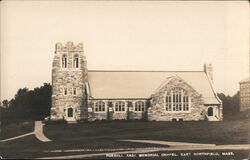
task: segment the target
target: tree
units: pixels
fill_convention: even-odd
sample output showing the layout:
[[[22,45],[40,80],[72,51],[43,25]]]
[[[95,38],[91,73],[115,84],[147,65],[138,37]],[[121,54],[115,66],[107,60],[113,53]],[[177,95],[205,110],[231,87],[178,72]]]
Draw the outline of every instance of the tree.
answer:
[[[232,97],[228,95],[226,96],[225,94],[221,93],[218,94],[218,97],[222,100],[223,104],[223,113],[225,118],[226,118],[231,115],[239,112],[240,108],[239,97],[239,91],[234,95]]]
[[[1,120],[4,121],[13,121],[34,120],[41,120],[50,115],[52,87],[49,83],[44,83],[43,86],[35,88],[34,90],[30,90],[27,88],[20,88],[15,95],[15,98],[10,100],[9,103],[6,99],[2,102],[4,106],[8,106],[7,110],[1,111],[1,115],[4,111],[4,115]]]
[[[8,103],[9,105],[8,99],[7,101],[6,99],[2,101],[2,105],[4,108],[8,108]]]
[[[233,107],[234,107],[236,112],[239,112],[240,110],[240,92],[238,91],[231,99],[231,103]]]

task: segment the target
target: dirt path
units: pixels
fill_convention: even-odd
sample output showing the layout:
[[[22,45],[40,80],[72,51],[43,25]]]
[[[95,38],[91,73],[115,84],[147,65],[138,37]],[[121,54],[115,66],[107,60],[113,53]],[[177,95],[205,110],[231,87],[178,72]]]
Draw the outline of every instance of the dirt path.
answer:
[[[47,142],[52,141],[46,137],[43,132],[43,128],[44,124],[40,121],[36,121],[35,124],[34,135],[35,133],[36,138],[43,142]]]
[[[18,136],[6,139],[0,141],[0,142],[4,142],[13,140],[21,138],[34,134],[34,132],[32,132]]]
[[[195,143],[179,142],[166,141],[150,140],[121,140],[119,141],[134,142],[141,143],[156,144],[165,145],[173,147],[176,146],[217,146],[214,144],[207,144]]]
[[[119,140],[122,141],[131,142],[144,143],[157,144],[170,146],[166,149],[169,150],[224,150],[222,149],[229,150],[249,150],[250,148],[250,144],[235,144],[225,145],[207,144],[196,143],[178,142],[164,141],[146,140]]]
[[[35,121],[35,124],[34,131],[29,133],[14,137],[2,140],[0,142],[4,142],[14,140],[25,137],[31,135],[35,135],[37,139],[43,142],[47,142],[52,141],[46,137],[43,133],[43,126],[44,124],[40,121]]]

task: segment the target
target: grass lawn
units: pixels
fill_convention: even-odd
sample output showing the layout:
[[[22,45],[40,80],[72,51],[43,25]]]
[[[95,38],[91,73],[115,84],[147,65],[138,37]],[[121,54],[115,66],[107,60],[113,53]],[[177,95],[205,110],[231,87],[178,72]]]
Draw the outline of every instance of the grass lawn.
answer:
[[[250,117],[241,117],[236,119],[234,118],[225,121],[217,122],[208,122],[204,121],[194,122],[155,122],[133,121],[120,121],[98,122],[87,122],[75,124],[52,124],[44,126],[44,132],[46,136],[52,140],[51,142],[43,143],[37,140],[33,135],[17,140],[8,142],[0,143],[0,155],[7,158],[32,158],[44,156],[55,156],[91,153],[98,153],[98,151],[88,151],[56,153],[47,152],[45,151],[61,150],[94,149],[104,149],[148,147],[162,147],[162,145],[126,142],[117,141],[122,139],[155,140],[175,141],[197,143],[220,144],[249,144],[250,135],[249,132],[249,127]],[[237,158],[246,157],[249,151],[235,151]],[[103,159],[104,157],[95,157]],[[199,158],[198,156],[191,159]],[[225,159],[233,159],[231,157]],[[202,159],[206,158],[207,157],[202,157]]]
[[[17,136],[31,132],[34,130],[34,122],[32,121],[30,122],[19,122],[13,123],[6,125],[1,125],[0,130],[0,140],[1,140],[14,137]]]
[[[224,144],[244,144],[248,143],[248,139],[250,135],[248,131],[249,127],[249,119],[241,119],[239,120],[232,120],[217,122],[197,121],[199,122],[152,122],[134,121],[130,122],[126,121],[94,122],[74,124],[70,124],[50,125],[45,126],[45,134],[52,139],[56,141],[64,141],[64,142],[77,140],[78,141],[84,141],[87,146],[96,148],[100,145],[93,143],[93,140],[100,139],[141,139],[162,140],[173,141],[201,143]],[[85,142],[92,141],[90,146]]]

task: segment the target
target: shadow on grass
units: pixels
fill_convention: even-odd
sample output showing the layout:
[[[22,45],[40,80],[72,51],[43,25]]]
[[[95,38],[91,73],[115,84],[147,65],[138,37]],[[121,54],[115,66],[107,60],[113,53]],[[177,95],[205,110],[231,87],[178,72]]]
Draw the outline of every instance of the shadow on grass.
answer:
[[[77,140],[80,142],[94,141],[98,139],[108,139],[112,140],[127,139],[135,139],[158,140],[177,141],[184,142],[218,144],[244,144],[248,143],[248,136],[249,138],[248,129],[249,119],[245,119],[241,120],[230,121],[210,122],[205,121],[193,122],[156,122],[134,121],[133,122],[127,121],[116,121],[94,122],[88,122],[73,124],[45,125],[45,135],[55,141],[68,141]]]
[[[14,137],[17,136],[31,132],[35,131],[34,130],[34,123],[35,125],[34,121],[31,121],[27,122],[19,122],[13,123],[6,125],[1,125],[0,131],[1,129],[1,134],[0,138],[1,140]]]

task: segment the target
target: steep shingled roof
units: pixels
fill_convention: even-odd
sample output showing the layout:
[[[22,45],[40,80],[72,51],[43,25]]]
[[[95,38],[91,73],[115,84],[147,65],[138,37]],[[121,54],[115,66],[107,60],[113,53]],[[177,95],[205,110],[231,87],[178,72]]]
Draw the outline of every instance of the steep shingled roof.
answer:
[[[219,100],[216,97],[212,87],[209,81],[205,72],[201,71],[94,71],[88,70],[88,77],[90,92],[90,96],[97,99],[117,99],[121,98],[122,99],[127,98],[125,99],[144,98],[150,98],[151,95],[168,77],[176,75],[183,79],[186,82],[195,89],[198,93],[202,94],[204,98],[205,104],[220,104]]]

